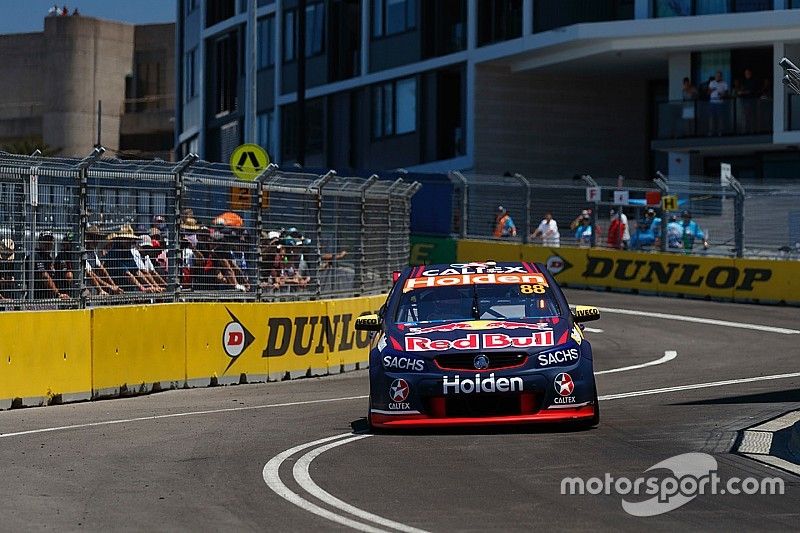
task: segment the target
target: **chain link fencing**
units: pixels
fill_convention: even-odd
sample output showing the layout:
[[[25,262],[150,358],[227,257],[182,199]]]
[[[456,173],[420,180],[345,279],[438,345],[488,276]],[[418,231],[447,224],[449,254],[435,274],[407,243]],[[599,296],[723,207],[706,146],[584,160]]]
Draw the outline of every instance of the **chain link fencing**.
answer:
[[[417,182],[343,177],[332,171],[324,175],[284,171],[272,166],[253,182],[234,179],[227,165],[206,163],[190,155],[178,164],[161,161],[125,161],[103,158],[103,149],[98,149],[84,159],[13,155],[0,152],[0,309],[68,309],[120,304],[178,301],[285,301],[361,295],[385,291],[391,283],[391,272],[408,265],[410,200],[420,186]]]
[[[516,175],[508,176],[466,175],[452,171],[449,176],[453,186],[453,233],[463,238],[487,238],[552,246],[568,246],[665,251],[698,255],[800,259],[800,191],[791,185],[743,186],[733,178],[723,186],[718,178],[714,183],[707,178],[666,179],[663,175],[648,185],[638,181],[634,186],[625,185],[623,181],[605,180],[601,186],[590,176],[577,176],[571,180],[545,180]],[[674,201],[667,211],[662,208],[662,197]]]

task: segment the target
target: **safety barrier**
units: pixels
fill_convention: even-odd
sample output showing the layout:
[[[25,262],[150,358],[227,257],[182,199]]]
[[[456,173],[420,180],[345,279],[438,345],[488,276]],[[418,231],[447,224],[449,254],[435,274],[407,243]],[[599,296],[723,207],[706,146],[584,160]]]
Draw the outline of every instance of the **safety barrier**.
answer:
[[[354,329],[355,318],[376,311],[385,299],[385,294],[366,297],[306,302],[265,303],[179,303],[56,311],[25,311],[0,313],[0,361],[4,367],[0,375],[0,409],[147,393],[166,389],[268,381],[340,372],[357,368],[368,359],[369,335]]]
[[[685,255],[681,254],[637,252],[570,247],[544,247],[519,243],[466,239],[458,240],[412,236],[412,263],[465,262],[486,260],[507,261],[529,261],[545,263],[562,286],[592,288],[719,299],[740,302],[800,305],[800,265],[797,261]]]

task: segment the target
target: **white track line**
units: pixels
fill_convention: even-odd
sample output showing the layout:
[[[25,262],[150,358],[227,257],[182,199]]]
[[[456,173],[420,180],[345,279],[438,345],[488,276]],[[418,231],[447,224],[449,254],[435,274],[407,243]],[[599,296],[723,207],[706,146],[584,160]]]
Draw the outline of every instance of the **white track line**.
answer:
[[[688,390],[699,389],[747,383],[800,377],[800,372],[782,374],[735,379],[712,382],[693,384],[630,392],[606,395],[598,397],[601,400],[609,400],[659,394]]]
[[[368,398],[368,395],[353,396],[293,402],[252,406],[237,407],[175,413],[132,418],[103,421],[45,428],[6,433],[0,433],[0,438],[51,432],[64,430],[88,428],[102,426],[126,423],[202,415],[243,411],[295,406],[355,400],[360,400]]]
[[[597,309],[605,313],[650,317],[671,320],[706,324],[743,329],[747,329],[782,334],[800,334],[800,330],[753,324],[738,322],[733,322],[715,319],[677,315],[654,312],[612,308],[598,307]]]
[[[371,526],[339,515],[309,502],[290,490],[281,480],[279,476],[279,469],[283,462],[296,453],[308,448],[346,437],[353,437],[351,433],[345,433],[317,440],[296,446],[282,452],[266,463],[262,471],[263,479],[270,489],[284,499],[308,512],[350,528],[371,533],[383,533],[383,530]],[[355,439],[364,438],[370,435],[357,435]]]
[[[427,533],[426,531],[402,524],[365,511],[335,497],[317,485],[310,476],[309,468],[312,461],[321,454],[331,449],[371,435],[356,435],[329,443],[311,450],[297,460],[293,468],[293,476],[298,485],[310,494],[329,505],[366,521],[385,527],[408,533]]]
[[[595,375],[607,374],[612,373],[628,371],[662,364],[677,358],[677,351],[664,351],[664,356],[656,360],[640,364],[598,371],[594,372]]]
[[[584,331],[592,333],[603,333],[604,331],[603,329],[597,328],[585,327]]]

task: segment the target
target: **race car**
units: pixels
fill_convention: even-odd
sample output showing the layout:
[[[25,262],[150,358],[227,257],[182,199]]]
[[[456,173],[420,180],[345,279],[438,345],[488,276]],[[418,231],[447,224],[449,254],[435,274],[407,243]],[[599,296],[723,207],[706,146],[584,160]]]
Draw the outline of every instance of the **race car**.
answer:
[[[369,359],[370,385],[368,421],[372,428],[414,428],[434,426],[464,426],[550,422],[590,427],[599,424],[598,396],[594,378],[591,346],[584,336],[581,323],[599,318],[599,312],[595,307],[581,306],[570,309],[563,293],[544,265],[525,262],[488,262],[480,262],[410,267],[395,275],[395,282],[380,313],[357,318],[355,329],[372,331]]]

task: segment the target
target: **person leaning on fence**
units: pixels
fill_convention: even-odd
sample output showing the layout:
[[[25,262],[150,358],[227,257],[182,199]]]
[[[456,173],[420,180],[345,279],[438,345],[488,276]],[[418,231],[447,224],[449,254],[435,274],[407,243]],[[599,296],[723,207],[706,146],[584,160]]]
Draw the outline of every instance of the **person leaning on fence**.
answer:
[[[496,238],[500,238],[515,237],[517,234],[517,230],[512,218],[511,217],[503,206],[498,206],[496,211],[495,224],[493,235]]]
[[[620,210],[611,209],[610,214],[611,218],[611,222],[608,230],[607,243],[610,248],[625,249],[629,248],[630,239],[630,235],[628,227],[628,221],[627,216]]]
[[[648,208],[645,213],[645,217],[639,224],[636,231],[631,240],[631,248],[635,249],[639,249],[644,247],[651,246],[656,242],[656,236],[660,234],[661,218],[656,216],[656,211],[652,208]]]
[[[87,287],[93,287],[96,291],[98,295],[119,294],[123,293],[122,288],[118,286],[109,274],[102,259],[105,255],[103,235],[96,226],[91,225],[86,228],[86,246],[87,250],[86,265],[86,282]]]
[[[704,249],[708,249],[709,247],[706,234],[702,231],[697,223],[692,220],[692,215],[687,209],[682,212],[681,232],[682,238],[682,243],[683,247],[687,252],[692,250],[696,239],[702,241]]]
[[[591,245],[592,235],[592,229],[591,220],[589,212],[585,210],[577,219],[577,225],[571,229],[575,230],[574,236],[578,243],[582,247],[587,247]]]
[[[0,241],[0,300],[4,300],[17,298],[17,290],[15,262],[15,243],[12,239],[8,238]]]
[[[78,272],[79,253],[75,246],[76,240],[76,235],[72,232],[68,232],[64,237],[61,243],[59,251],[54,258],[55,276],[54,280],[60,291],[67,294],[71,297],[77,297],[78,293],[78,287],[76,281],[76,275]]]
[[[667,244],[668,248],[682,248],[682,240],[683,228],[681,223],[677,221],[677,216],[671,215],[666,229],[667,233]]]
[[[150,286],[155,288],[154,292],[163,292],[167,289],[167,284],[157,270],[152,259],[159,254],[153,246],[152,240],[149,235],[140,235],[138,242],[138,246],[131,248],[131,252],[142,276],[145,278]]]
[[[135,250],[139,239],[130,225],[126,224],[121,227],[119,231],[111,234],[107,238],[111,245],[106,260],[108,270],[116,284],[126,292],[132,292],[136,291],[149,293],[160,292],[157,287],[153,286],[142,272],[134,257],[133,250]]]
[[[261,249],[260,258],[260,271],[266,272],[266,276],[260,280],[260,285],[263,290],[276,291],[282,287],[283,283],[281,272],[283,259],[282,250],[280,243],[280,232],[276,231],[262,231],[261,239],[263,244]]]
[[[50,231],[44,231],[39,235],[34,256],[34,299],[68,299],[69,295],[61,292],[55,282],[56,276],[54,258],[52,253],[54,246],[54,237]]]
[[[554,247],[560,247],[560,235],[557,223],[553,218],[551,211],[546,211],[544,218],[531,236],[532,240],[541,237],[543,246]]]

